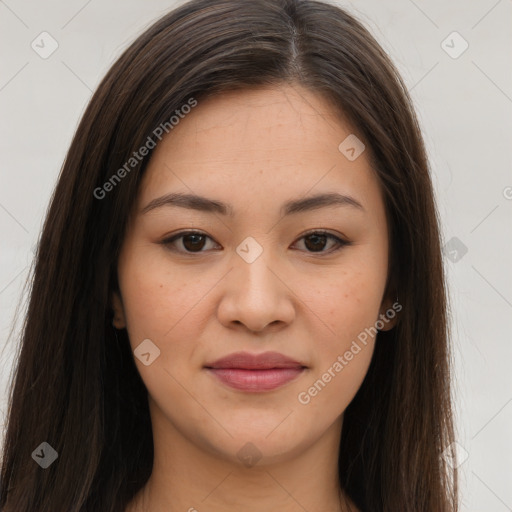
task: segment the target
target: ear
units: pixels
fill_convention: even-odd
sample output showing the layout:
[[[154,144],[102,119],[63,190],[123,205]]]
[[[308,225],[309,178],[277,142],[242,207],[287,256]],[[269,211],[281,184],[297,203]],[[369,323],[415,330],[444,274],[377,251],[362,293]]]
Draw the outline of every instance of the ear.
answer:
[[[383,299],[379,313],[379,319],[380,321],[378,325],[382,327],[377,330],[382,331],[388,331],[395,327],[398,322],[398,313],[401,311],[402,307],[396,296],[396,293],[390,293]]]
[[[121,298],[119,293],[114,290],[111,294],[111,305],[114,312],[114,317],[112,322],[113,326],[117,329],[124,329],[126,326],[125,316],[124,313],[124,309]]]

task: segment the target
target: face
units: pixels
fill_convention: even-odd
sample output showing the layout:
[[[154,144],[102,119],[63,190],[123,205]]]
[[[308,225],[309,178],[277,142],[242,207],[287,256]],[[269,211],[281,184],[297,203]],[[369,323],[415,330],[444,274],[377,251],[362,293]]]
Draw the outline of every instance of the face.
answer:
[[[355,130],[336,116],[323,98],[294,85],[240,92],[233,92],[201,101],[155,148],[143,179],[118,262],[119,294],[113,294],[116,327],[127,329],[136,364],[148,391],[153,429],[173,440],[183,439],[203,452],[240,464],[245,452],[255,451],[263,464],[293,456],[313,445],[331,428],[340,436],[343,413],[362,383],[370,363],[375,342],[374,327],[392,304],[384,297],[388,265],[388,231],[382,193],[365,151],[360,154],[353,138],[341,144]],[[236,352],[259,354],[271,351],[280,353],[296,362],[302,369],[249,370],[245,369],[209,369],[214,361]],[[339,194],[337,202],[317,201],[286,209],[286,204],[324,194]],[[170,194],[193,194],[215,202],[178,200]],[[378,324],[381,331],[393,327],[393,319]]]

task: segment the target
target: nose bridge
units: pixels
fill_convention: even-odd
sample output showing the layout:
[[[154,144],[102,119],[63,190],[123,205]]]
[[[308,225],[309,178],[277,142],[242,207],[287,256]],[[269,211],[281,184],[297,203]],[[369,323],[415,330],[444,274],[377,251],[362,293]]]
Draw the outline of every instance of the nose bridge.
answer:
[[[260,241],[252,236],[247,236],[236,248],[235,268],[234,271],[238,278],[238,282],[245,293],[263,292],[265,288],[272,284],[274,274],[270,269],[267,264],[270,249],[268,242],[269,236],[263,240],[264,237],[259,237]]]
[[[269,240],[267,236],[265,241],[263,237],[259,236],[260,242],[252,236],[247,236],[236,248],[236,252],[238,255],[246,264],[251,265],[261,257],[264,252],[264,248],[262,244]],[[267,249],[268,251],[268,243],[266,243]]]
[[[254,237],[248,235],[236,248],[236,252],[233,256],[233,268],[227,277],[230,281],[219,309],[220,320],[227,324],[235,322],[244,324],[248,329],[254,332],[262,330],[269,324],[276,324],[280,322],[289,323],[293,317],[293,306],[287,298],[286,287],[279,276],[276,263],[268,264],[270,251],[266,242],[270,237],[261,237],[261,243]]]

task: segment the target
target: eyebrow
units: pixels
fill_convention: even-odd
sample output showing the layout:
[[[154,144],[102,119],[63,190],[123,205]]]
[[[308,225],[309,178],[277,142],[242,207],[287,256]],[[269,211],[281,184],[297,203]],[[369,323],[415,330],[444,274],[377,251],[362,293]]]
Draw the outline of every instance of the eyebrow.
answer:
[[[179,207],[205,212],[216,213],[223,215],[234,216],[234,211],[232,206],[220,201],[193,194],[177,193],[170,193],[163,196],[156,198],[151,201],[141,210],[141,215],[150,211],[164,206]],[[300,199],[287,201],[281,208],[280,214],[284,216],[308,211],[326,207],[345,206],[349,206],[364,212],[365,210],[362,204],[354,198],[350,196],[337,193],[324,193]]]

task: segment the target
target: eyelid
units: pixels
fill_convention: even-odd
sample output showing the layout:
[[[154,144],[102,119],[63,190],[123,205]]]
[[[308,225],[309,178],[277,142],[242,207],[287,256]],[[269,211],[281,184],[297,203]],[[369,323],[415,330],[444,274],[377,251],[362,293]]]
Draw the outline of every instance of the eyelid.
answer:
[[[314,256],[318,255],[319,256],[331,254],[347,246],[352,245],[352,242],[348,240],[344,237],[333,233],[324,229],[318,228],[309,230],[302,234],[296,239],[298,241],[310,235],[316,234],[319,235],[323,235],[335,241],[337,246],[328,251],[310,252],[307,254]],[[199,230],[189,229],[178,232],[166,237],[159,243],[165,246],[170,246],[174,241],[187,235],[202,235],[216,243],[212,237],[206,233]],[[199,255],[208,251],[191,252],[178,250],[169,248],[169,250],[187,255]]]
[[[311,252],[305,252],[311,256],[317,256],[321,257],[330,255],[337,252],[345,247],[352,245],[352,242],[348,240],[345,236],[336,234],[324,229],[318,228],[309,230],[302,234],[297,238],[297,242],[298,241],[310,235],[316,234],[325,236],[336,242],[336,246],[327,251]]]

